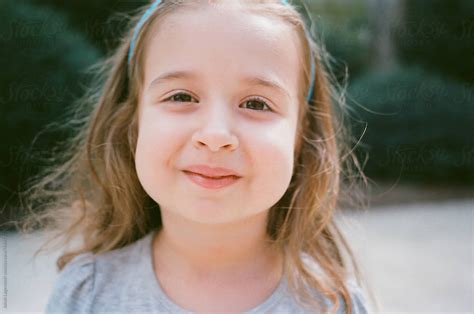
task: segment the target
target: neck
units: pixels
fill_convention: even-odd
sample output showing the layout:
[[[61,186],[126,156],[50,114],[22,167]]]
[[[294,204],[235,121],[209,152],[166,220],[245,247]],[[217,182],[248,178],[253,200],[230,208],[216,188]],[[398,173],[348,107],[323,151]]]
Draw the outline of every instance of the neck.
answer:
[[[209,278],[209,276],[229,279],[236,276],[254,276],[258,274],[273,272],[281,273],[281,257],[276,249],[271,248],[266,233],[266,212],[241,221],[224,224],[202,224],[187,220],[179,216],[162,210],[163,227],[157,234],[154,243],[154,257],[160,268],[169,271],[173,269],[182,274],[186,274],[192,278]]]

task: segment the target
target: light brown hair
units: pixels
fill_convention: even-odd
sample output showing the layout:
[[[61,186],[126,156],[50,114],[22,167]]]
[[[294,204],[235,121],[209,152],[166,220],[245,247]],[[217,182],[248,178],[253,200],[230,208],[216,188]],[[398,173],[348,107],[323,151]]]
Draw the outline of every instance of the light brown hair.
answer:
[[[128,65],[128,52],[133,28],[147,7],[139,11],[130,21],[129,30],[114,53],[95,68],[97,88],[92,87],[87,95],[77,102],[76,108],[68,114],[68,127],[75,131],[75,136],[66,143],[55,157],[60,159],[31,181],[23,194],[23,205],[30,214],[21,224],[22,231],[27,233],[38,228],[55,232],[37,253],[54,240],[59,240],[58,245],[63,246],[77,237],[82,241],[79,246],[63,253],[56,262],[60,270],[76,255],[87,252],[97,254],[120,248],[137,240],[162,226],[159,206],[145,192],[137,177],[134,160],[137,137],[137,104],[143,78],[142,59],[148,31],[153,24],[179,9],[219,2],[219,0],[163,1],[143,26],[137,38],[132,63]],[[328,312],[324,304],[313,298],[305,286],[317,290],[332,303],[331,314],[340,306],[340,296],[346,305],[346,313],[352,313],[350,293],[346,282],[352,267],[358,283],[362,286],[362,277],[353,253],[334,220],[341,194],[341,184],[343,180],[354,190],[356,178],[365,178],[350,145],[353,141],[342,121],[346,110],[341,91],[331,75],[327,52],[314,38],[307,36],[305,22],[294,6],[282,4],[279,0],[240,0],[249,11],[274,17],[292,28],[302,50],[302,65],[299,86],[299,117],[293,176],[285,195],[269,210],[267,233],[272,242],[283,254],[290,287],[304,306]],[[311,79],[310,68],[311,50],[316,68],[313,96],[308,105],[306,98]],[[302,258],[302,253],[314,260],[320,267],[325,276],[315,272]]]

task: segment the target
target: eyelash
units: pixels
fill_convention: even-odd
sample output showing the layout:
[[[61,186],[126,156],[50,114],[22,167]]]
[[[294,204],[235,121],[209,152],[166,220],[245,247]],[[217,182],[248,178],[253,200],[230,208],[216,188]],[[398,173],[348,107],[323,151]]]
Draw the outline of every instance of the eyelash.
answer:
[[[273,111],[267,103],[266,101],[265,101],[261,98],[257,96],[254,96],[247,100],[246,101],[246,102],[251,101],[257,101],[259,102],[268,108],[268,110],[253,110],[256,111]],[[182,92],[178,92],[178,93],[172,95],[164,100],[164,101],[168,101],[172,99],[174,97],[178,95],[183,95],[192,96],[187,93]]]

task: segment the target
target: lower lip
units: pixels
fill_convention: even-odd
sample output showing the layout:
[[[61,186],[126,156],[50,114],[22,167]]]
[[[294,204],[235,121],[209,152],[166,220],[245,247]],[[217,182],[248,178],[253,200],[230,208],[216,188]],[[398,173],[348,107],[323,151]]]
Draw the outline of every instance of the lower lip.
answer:
[[[210,178],[202,176],[198,174],[191,172],[184,171],[184,172],[189,179],[195,183],[205,188],[212,189],[217,189],[225,187],[230,185],[236,182],[240,177],[233,176],[229,176],[217,179]]]

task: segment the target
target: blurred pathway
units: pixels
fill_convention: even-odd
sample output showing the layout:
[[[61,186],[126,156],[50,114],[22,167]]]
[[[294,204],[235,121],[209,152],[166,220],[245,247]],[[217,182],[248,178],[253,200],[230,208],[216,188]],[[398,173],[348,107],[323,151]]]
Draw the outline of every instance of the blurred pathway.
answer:
[[[469,200],[411,204],[400,206],[393,205],[374,208],[367,212],[352,213],[345,219],[340,220],[341,226],[368,278],[383,313],[474,313],[474,200]]]
[[[473,288],[474,276],[474,232],[474,200],[463,200],[393,206],[388,206],[373,208],[367,212],[348,212],[344,218],[338,218],[342,229],[351,244],[363,270],[367,275],[383,313],[474,313],[474,292]],[[7,294],[0,309],[0,313],[25,313],[42,312],[55,279],[55,260],[59,254],[40,255],[34,262],[30,255],[40,246],[43,236],[39,234],[22,239],[16,233],[2,233],[2,275],[6,264],[6,280]],[[2,280],[2,296],[5,292],[5,280]],[[3,308],[6,300],[7,309]]]

